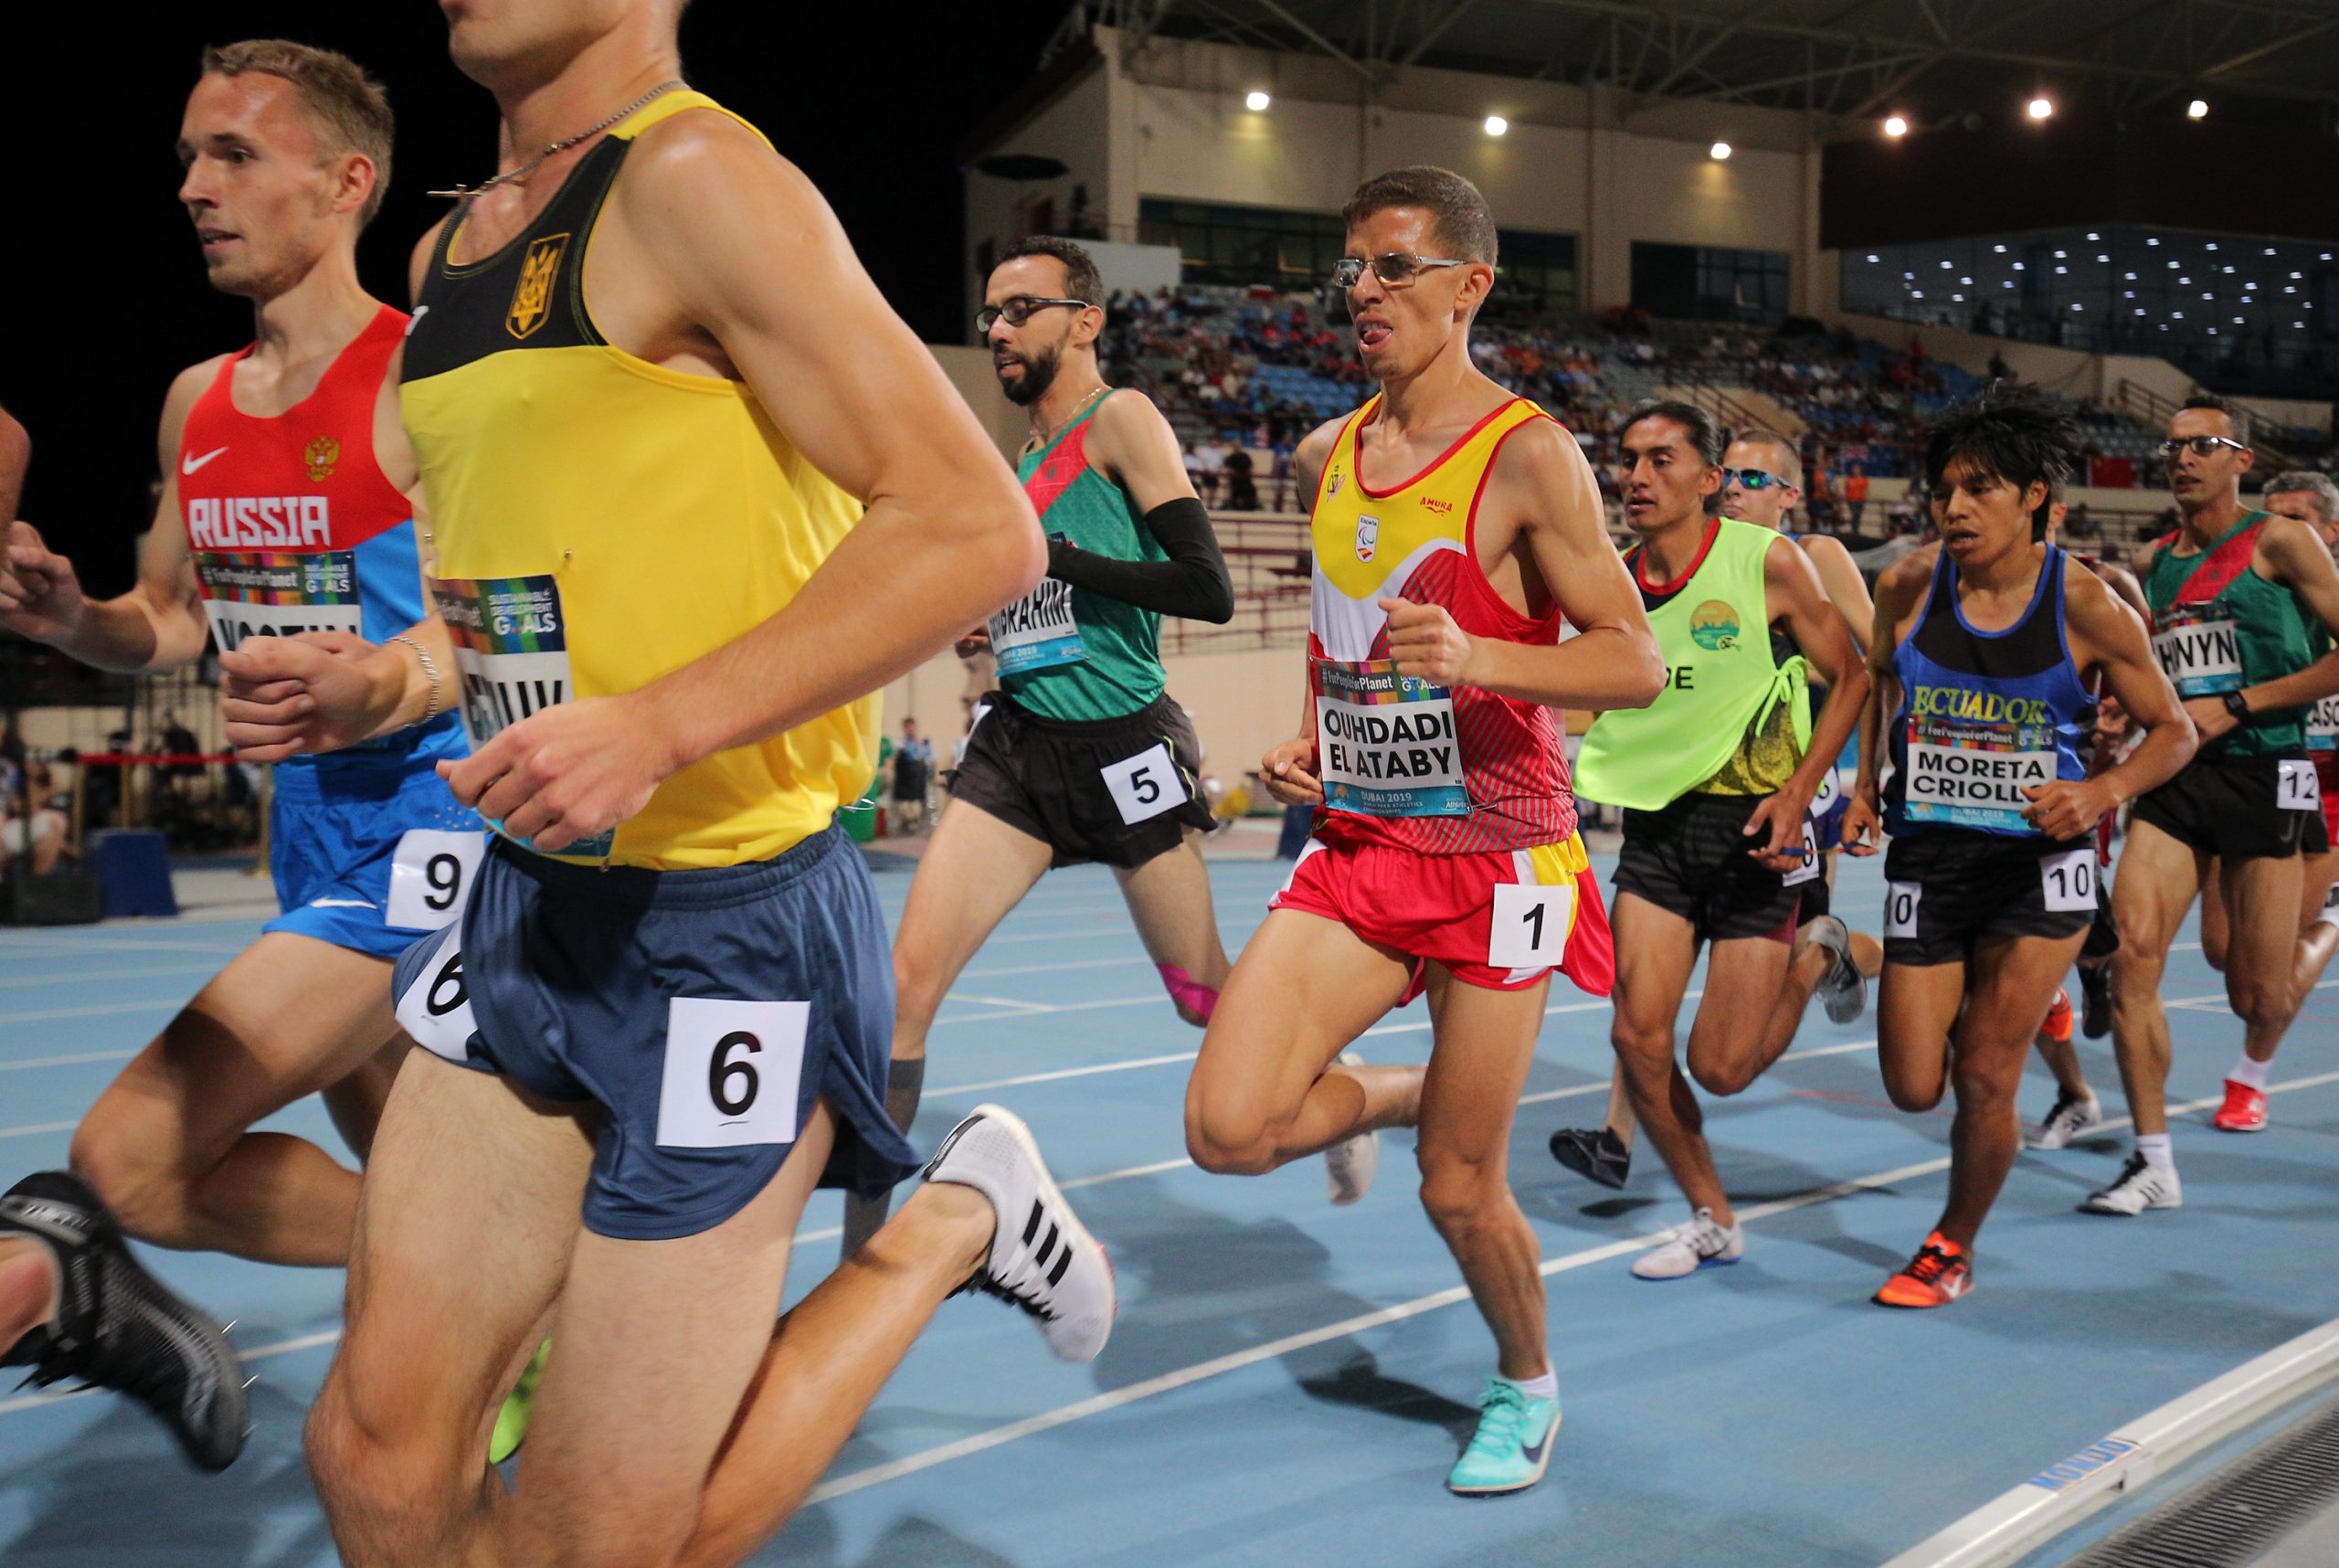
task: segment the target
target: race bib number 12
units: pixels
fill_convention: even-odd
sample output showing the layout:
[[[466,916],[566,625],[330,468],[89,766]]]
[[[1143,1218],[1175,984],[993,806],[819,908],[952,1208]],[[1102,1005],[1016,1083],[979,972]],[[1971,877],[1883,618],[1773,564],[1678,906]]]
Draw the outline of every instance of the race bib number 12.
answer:
[[[2311,760],[2286,758],[2278,762],[2277,804],[2284,810],[2314,810],[2320,808],[2320,794],[2316,768]]]

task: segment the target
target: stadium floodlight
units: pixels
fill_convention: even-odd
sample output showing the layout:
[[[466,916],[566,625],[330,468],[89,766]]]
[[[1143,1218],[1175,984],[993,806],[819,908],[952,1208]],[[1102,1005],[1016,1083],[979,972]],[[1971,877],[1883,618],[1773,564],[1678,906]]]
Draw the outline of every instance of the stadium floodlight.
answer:
[[[1909,123],[1905,116],[1896,113],[1888,117],[1883,123],[1883,131],[1888,137],[1897,138],[1905,135],[1909,128]]]
[[[2043,122],[2052,116],[2055,111],[2055,105],[2050,99],[2041,96],[2030,100],[2027,108],[2028,117],[2034,121]]]
[[[2187,118],[2194,121],[2204,120],[2208,114],[2209,107],[2206,100],[2195,99],[2188,103],[2186,111]]]
[[[1502,116],[1490,114],[1484,120],[1484,130],[1487,134],[1493,137],[1499,137],[1505,134],[1509,127],[1507,119]]]
[[[1733,148],[1727,141],[1717,140],[1710,145],[1709,155],[1714,161],[1725,161],[1732,155]]]
[[[1254,112],[1263,112],[1269,108],[1272,101],[1270,95],[1265,90],[1254,90],[1247,93],[1245,100],[1246,108]]]

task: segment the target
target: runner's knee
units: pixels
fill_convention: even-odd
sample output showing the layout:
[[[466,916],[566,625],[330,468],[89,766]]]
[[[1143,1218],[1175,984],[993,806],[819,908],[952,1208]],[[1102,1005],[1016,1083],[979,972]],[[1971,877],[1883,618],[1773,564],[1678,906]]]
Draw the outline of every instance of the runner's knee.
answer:
[[[1752,1085],[1759,1075],[1759,1066],[1752,1052],[1727,1054],[1719,1050],[1700,1050],[1694,1043],[1688,1055],[1688,1070],[1694,1082],[1708,1093],[1719,1097],[1731,1097],[1742,1092]]]
[[[189,1173],[175,1167],[166,1154],[179,1140],[135,1112],[121,1096],[103,1096],[77,1128],[70,1146],[69,1166],[96,1192],[118,1223],[132,1234],[143,1240],[167,1245],[186,1234],[191,1217],[193,1184]]]
[[[1420,1196],[1424,1211],[1441,1234],[1449,1241],[1480,1231],[1498,1219],[1510,1202],[1510,1195],[1500,1162],[1474,1160],[1450,1155],[1434,1156],[1424,1154],[1419,1160],[1422,1171]]]
[[[444,1457],[430,1453],[417,1433],[366,1417],[337,1364],[312,1408],[303,1430],[304,1453],[320,1499],[346,1560],[356,1568],[432,1560],[453,1500],[465,1496],[465,1478],[450,1470]]]
[[[1278,1123],[1252,1110],[1202,1106],[1190,1099],[1186,1115],[1186,1139],[1190,1156],[1200,1169],[1212,1173],[1236,1175],[1262,1175],[1276,1166]]]
[[[2288,975],[2241,981],[2228,972],[2227,980],[2228,997],[2233,1012],[2248,1026],[2265,1028],[2279,1026],[2287,1021],[2291,1010]]]

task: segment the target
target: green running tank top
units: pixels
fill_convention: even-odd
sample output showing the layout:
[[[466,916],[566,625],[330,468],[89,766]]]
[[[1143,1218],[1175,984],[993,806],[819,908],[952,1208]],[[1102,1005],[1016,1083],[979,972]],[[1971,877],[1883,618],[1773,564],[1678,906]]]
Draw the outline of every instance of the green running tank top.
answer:
[[[2305,667],[2316,658],[2308,620],[2291,591],[2250,570],[2260,528],[2270,514],[2254,510],[2199,553],[2179,556],[2174,549],[2182,534],[2165,536],[2143,577],[2143,588],[2153,612],[2154,649],[2181,699],[2216,695],[2282,677]],[[2235,730],[2200,748],[2202,757],[2300,756],[2305,751],[2304,706],[2255,712]]]

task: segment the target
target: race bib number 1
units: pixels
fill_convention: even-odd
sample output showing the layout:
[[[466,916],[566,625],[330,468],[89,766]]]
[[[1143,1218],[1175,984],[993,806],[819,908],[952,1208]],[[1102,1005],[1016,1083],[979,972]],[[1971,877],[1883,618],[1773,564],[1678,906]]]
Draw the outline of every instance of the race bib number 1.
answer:
[[[2098,866],[2094,849],[2090,845],[2040,858],[2041,890],[2045,909],[2049,912],[2093,911],[2096,906]]]
[[[2320,793],[2316,769],[2313,761],[2285,758],[2278,762],[2277,804],[2284,810],[2314,810],[2320,808]]]
[[[1571,882],[1553,885],[1498,884],[1495,889],[1487,963],[1489,967],[1515,969],[1554,968],[1561,963],[1573,920],[1576,888]]]
[[[672,998],[670,1004],[656,1140],[663,1148],[718,1148],[793,1144],[798,1135],[799,1097],[810,1003],[804,1001],[751,1001],[720,999]]]
[[[403,833],[394,856],[386,925],[401,929],[433,930],[450,924],[461,915],[484,847],[483,833],[416,829]]]
[[[1888,938],[1913,938],[1917,934],[1918,912],[1922,892],[1921,884],[1912,883],[1889,882],[1885,909],[1884,935]]]
[[[1134,758],[1101,768],[1101,776],[1125,823],[1133,826],[1175,809],[1189,798],[1183,779],[1165,741]]]

